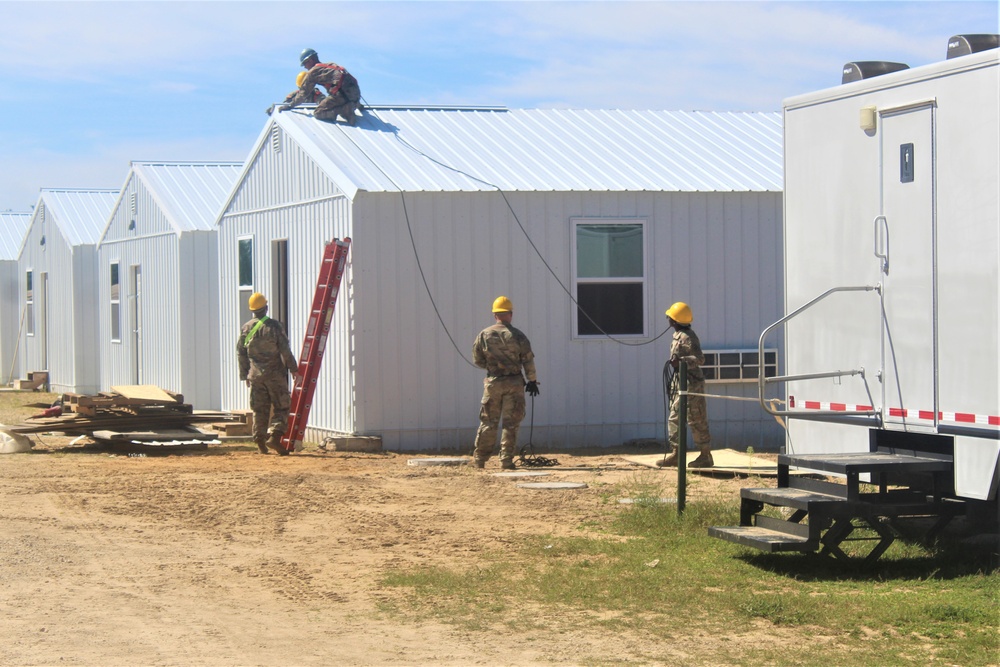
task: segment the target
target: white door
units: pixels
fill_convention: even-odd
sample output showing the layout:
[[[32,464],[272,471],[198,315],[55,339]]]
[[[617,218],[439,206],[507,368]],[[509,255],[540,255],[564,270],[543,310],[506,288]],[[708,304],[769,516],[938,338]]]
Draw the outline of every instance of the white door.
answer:
[[[936,415],[935,275],[934,271],[935,221],[935,177],[934,108],[928,105],[883,114],[881,130],[881,216],[874,221],[876,253],[881,253],[884,313],[882,346],[884,418],[887,423],[912,425],[917,410]]]

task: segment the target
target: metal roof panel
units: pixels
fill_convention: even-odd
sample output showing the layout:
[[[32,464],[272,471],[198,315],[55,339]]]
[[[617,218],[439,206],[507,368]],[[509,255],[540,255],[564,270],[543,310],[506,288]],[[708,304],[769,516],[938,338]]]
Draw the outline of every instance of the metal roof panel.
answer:
[[[0,261],[18,259],[23,240],[29,227],[32,215],[30,212],[0,212]]]
[[[213,229],[222,205],[242,171],[242,162],[142,162],[132,161],[132,170],[143,182],[177,232]]]
[[[70,246],[92,245],[97,243],[120,193],[118,189],[46,189],[41,190],[40,203],[45,205],[46,214],[51,213]]]
[[[508,191],[780,191],[782,187],[782,132],[780,112],[711,112],[470,108],[415,108],[370,106],[355,126],[315,120],[306,109],[280,113],[276,121],[306,144],[305,148],[336,166],[338,173],[350,181],[345,190],[386,191],[471,191],[497,189]]]

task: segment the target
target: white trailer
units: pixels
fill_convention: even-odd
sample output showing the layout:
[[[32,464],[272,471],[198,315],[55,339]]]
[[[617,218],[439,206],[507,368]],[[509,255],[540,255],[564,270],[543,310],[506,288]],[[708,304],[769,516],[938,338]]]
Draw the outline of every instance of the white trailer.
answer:
[[[849,490],[780,488],[768,494],[745,488],[741,529],[711,529],[716,536],[772,551],[823,549],[842,556],[837,544],[851,532],[851,517],[882,525],[906,513],[943,514],[939,529],[954,514],[986,521],[981,530],[995,531],[1000,439],[1000,345],[998,341],[1000,262],[1000,70],[996,48],[917,68],[903,69],[784,101],[784,248],[786,316],[763,332],[761,346],[784,326],[785,358],[781,377],[760,379],[762,402],[770,384],[780,382],[788,405],[775,413],[787,419],[786,450],[779,459],[779,486],[798,486],[787,470],[799,468],[846,476]],[[838,517],[828,512],[816,522],[816,510],[831,494],[856,504],[837,534],[824,539],[822,523],[836,531]],[[761,525],[754,514],[768,504],[796,507],[795,526]],[[910,507],[900,513],[890,496],[904,486]],[[895,535],[887,530],[873,554],[876,559]],[[878,484],[877,493],[865,496],[863,482]],[[915,509],[921,497],[934,506]],[[782,538],[782,531],[798,535],[795,540]]]

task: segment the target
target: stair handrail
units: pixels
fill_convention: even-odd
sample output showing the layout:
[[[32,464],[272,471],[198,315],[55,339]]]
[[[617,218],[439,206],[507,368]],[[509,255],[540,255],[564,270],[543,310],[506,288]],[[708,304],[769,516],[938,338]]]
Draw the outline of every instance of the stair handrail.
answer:
[[[776,409],[765,398],[766,386],[770,384],[800,380],[828,378],[860,375],[864,378],[865,372],[862,368],[854,370],[778,376],[767,378],[763,372],[758,371],[758,396],[761,407],[771,416],[801,416],[801,411]],[[842,292],[876,291],[881,294],[882,284],[871,285],[834,287],[826,291],[764,329],[759,339],[758,359],[764,359],[764,346],[766,336],[775,328],[782,325],[831,295]],[[878,417],[881,411],[876,409],[870,410],[812,411],[813,414],[831,413],[840,416],[861,416]]]

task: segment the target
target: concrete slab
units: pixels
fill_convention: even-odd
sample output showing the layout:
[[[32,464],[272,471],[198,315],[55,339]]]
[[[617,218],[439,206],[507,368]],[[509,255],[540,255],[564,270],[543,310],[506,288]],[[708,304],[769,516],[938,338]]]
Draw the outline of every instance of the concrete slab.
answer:
[[[688,473],[704,474],[708,475],[721,474],[755,475],[763,477],[777,476],[777,465],[776,456],[749,455],[745,453],[730,449],[712,450],[714,466],[710,468],[687,468]],[[669,471],[677,468],[659,468],[656,464],[664,458],[664,452],[655,454],[623,456],[624,460],[646,466]],[[687,458],[688,464],[697,458],[699,451],[687,451]]]
[[[409,459],[406,465],[413,466],[453,466],[468,465],[470,461],[470,457],[434,457],[432,458],[425,458]]]
[[[525,482],[516,484],[517,488],[534,489],[542,489],[546,490],[553,489],[579,489],[588,488],[587,483],[565,482]]]
[[[537,471],[514,471],[510,472],[504,472],[492,473],[493,476],[502,477],[513,477],[517,478],[528,477],[537,477],[548,476],[552,473]]]

